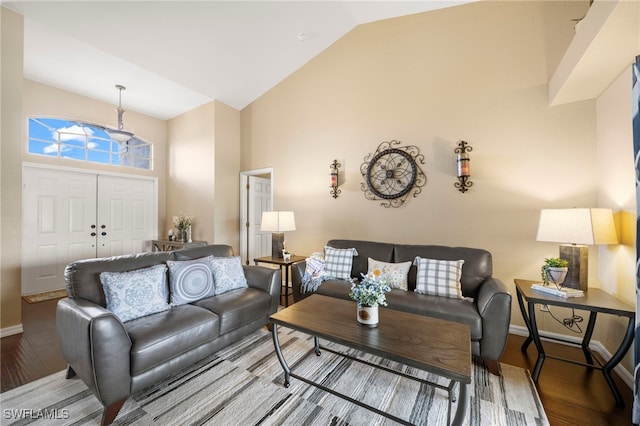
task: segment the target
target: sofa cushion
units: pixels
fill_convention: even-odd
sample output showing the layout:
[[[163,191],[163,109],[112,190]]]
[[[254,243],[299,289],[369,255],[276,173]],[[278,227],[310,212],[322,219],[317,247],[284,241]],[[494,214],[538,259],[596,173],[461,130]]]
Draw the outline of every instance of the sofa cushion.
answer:
[[[325,267],[325,272],[328,277],[347,280],[351,277],[351,273],[354,256],[358,256],[357,250],[353,248],[341,249],[334,248],[326,245],[324,249]]]
[[[414,292],[423,294],[453,298],[462,298],[460,282],[461,272],[465,260],[445,260],[427,259],[416,256],[414,263],[417,269],[416,287]]]
[[[385,262],[396,262],[393,258],[394,248],[394,244],[377,242],[354,240],[348,240],[334,239],[327,242],[327,246],[341,249],[354,248],[358,251],[358,256],[354,257],[350,277],[361,279],[361,274],[366,274],[368,269],[368,257],[370,257]],[[413,261],[413,258],[402,260],[404,261]]]
[[[244,288],[248,287],[248,285],[241,262],[239,255],[233,257],[213,257],[211,261],[215,283],[215,294],[219,295],[235,289]]]
[[[416,256],[424,258],[447,260],[465,260],[462,270],[461,287],[463,296],[467,297],[476,298],[479,286],[487,279],[492,276],[492,257],[490,252],[482,249],[462,247],[454,247],[431,245],[402,245],[400,244],[395,246],[394,257],[393,262],[398,262],[413,261]],[[416,268],[412,267],[409,274],[409,290],[415,289]]]
[[[169,276],[170,298],[171,304],[175,306],[188,303],[208,297],[213,296],[215,292],[212,264],[213,255],[198,259],[181,261],[167,261],[167,265],[169,269]]]
[[[349,295],[351,288],[351,282],[343,280],[327,280],[322,282],[318,288],[315,293],[327,296],[344,299],[352,300]]]
[[[472,340],[480,340],[482,337],[482,319],[474,302],[467,299],[456,299],[420,294],[413,292],[406,292],[401,290],[393,289],[386,294],[388,306],[380,309],[393,309],[455,322],[466,324],[470,325],[471,337]]]
[[[213,312],[220,317],[220,334],[224,334],[234,330],[250,322],[269,315],[271,303],[271,298],[269,294],[261,290],[250,288],[242,288],[229,291],[222,294],[195,302],[195,305]]]
[[[100,277],[100,273],[105,272],[125,272],[150,267],[156,265],[164,264],[167,260],[171,259],[172,252],[148,252],[146,253],[125,255],[102,258],[98,258],[81,260],[70,263],[65,269],[64,273],[66,289],[69,297],[88,300],[101,306],[106,307],[106,301],[104,291]]]
[[[105,295],[107,309],[112,312],[123,322],[128,321],[169,309],[166,273],[166,265],[157,265],[151,267],[125,272],[100,272],[100,279],[102,283]]]
[[[372,273],[383,276],[388,284],[391,288],[397,288],[403,290],[408,290],[408,273],[413,262],[389,263],[373,259],[369,257],[368,260],[368,269],[367,274]]]
[[[217,315],[207,310],[189,304],[173,307],[169,310],[128,322],[124,325],[132,341],[131,356],[131,375],[137,375],[154,367],[169,361],[183,353],[215,339],[219,334],[220,321]]]

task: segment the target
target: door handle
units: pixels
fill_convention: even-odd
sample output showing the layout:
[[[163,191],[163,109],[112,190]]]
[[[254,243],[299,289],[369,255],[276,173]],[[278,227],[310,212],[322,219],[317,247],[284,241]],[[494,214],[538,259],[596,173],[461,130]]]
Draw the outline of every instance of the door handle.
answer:
[[[106,232],[102,232],[101,234],[102,236],[106,236],[108,234]]]
[[[92,237],[96,236],[96,234],[97,233],[93,232],[90,234]]]
[[[94,225],[93,223],[91,226],[91,229],[95,229],[96,227],[95,223]]]
[[[104,225],[101,225],[101,228],[104,229],[106,228],[106,225],[102,224]]]

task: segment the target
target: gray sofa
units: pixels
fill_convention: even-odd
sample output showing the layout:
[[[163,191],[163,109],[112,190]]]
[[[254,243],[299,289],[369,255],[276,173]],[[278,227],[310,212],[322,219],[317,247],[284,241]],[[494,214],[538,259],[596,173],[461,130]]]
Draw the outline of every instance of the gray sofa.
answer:
[[[505,284],[492,276],[492,256],[488,251],[474,248],[440,246],[432,245],[407,245],[351,240],[331,240],[325,245],[340,249],[355,248],[359,254],[353,258],[351,278],[360,278],[362,273],[367,273],[369,257],[383,262],[394,263],[413,261],[416,256],[424,258],[446,260],[465,260],[462,268],[461,287],[464,299],[456,299],[415,293],[416,267],[412,265],[408,276],[409,291],[393,289],[386,296],[388,308],[468,324],[471,331],[471,346],[473,355],[480,356],[492,373],[499,374],[498,361],[503,354],[509,329],[511,310],[511,296]],[[316,293],[349,300],[350,282],[342,280],[326,280],[318,288]],[[305,261],[292,265],[292,287],[295,302],[309,295],[301,293],[301,285],[306,266]]]
[[[277,311],[282,276],[279,270],[256,266],[242,266],[249,287],[237,289],[122,323],[117,316],[106,308],[105,296],[100,279],[100,273],[105,271],[122,272],[137,270],[165,263],[169,260],[189,260],[207,256],[226,257],[233,255],[231,247],[223,245],[208,246],[170,252],[157,252],[78,261],[68,265],[65,271],[66,288],[69,297],[58,302],[56,320],[60,344],[68,365],[67,378],[78,375],[105,407],[102,419],[102,425],[111,424],[129,395],[147,387],[236,341],[266,325],[271,314]]]

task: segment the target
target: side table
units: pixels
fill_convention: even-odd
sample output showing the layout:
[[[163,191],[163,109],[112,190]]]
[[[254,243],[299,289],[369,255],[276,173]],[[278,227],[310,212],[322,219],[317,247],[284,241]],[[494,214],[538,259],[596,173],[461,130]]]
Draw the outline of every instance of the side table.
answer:
[[[521,352],[525,352],[532,341],[537,348],[538,356],[532,374],[532,379],[537,382],[546,357],[562,361],[585,366],[591,369],[601,370],[618,406],[624,407],[624,402],[611,376],[612,371],[622,359],[630,347],[634,339],[635,323],[635,308],[596,288],[589,288],[583,297],[564,298],[536,291],[530,287],[537,281],[514,279],[520,309],[529,334],[521,348]],[[589,311],[589,320],[581,345],[587,363],[579,362],[546,354],[542,345],[536,321],[535,304],[557,306]],[[594,329],[598,313],[602,313],[620,316],[629,318],[625,335],[616,352],[604,365],[595,365],[589,345]],[[577,343],[558,338],[544,337],[549,339],[575,345]]]
[[[262,263],[278,265],[281,269],[281,272],[284,268],[284,272],[285,282],[284,280],[285,292],[284,294],[285,298],[285,307],[288,307],[289,301],[289,285],[290,267],[295,263],[306,260],[305,256],[292,255],[290,260],[286,261],[282,258],[274,258],[271,256],[267,256],[256,258],[254,260],[255,265]]]
[[[183,249],[195,247],[207,246],[207,241],[200,241],[184,242],[165,240],[152,240],[152,251],[167,251]]]

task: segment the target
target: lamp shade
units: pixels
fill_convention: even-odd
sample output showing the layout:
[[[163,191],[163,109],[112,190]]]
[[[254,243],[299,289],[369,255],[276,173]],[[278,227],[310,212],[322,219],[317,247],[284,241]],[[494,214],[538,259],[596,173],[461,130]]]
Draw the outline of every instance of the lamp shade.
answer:
[[[272,232],[277,232],[292,231],[296,230],[294,214],[292,211],[267,211],[269,212],[262,212],[261,231]]]
[[[570,208],[568,209],[545,209],[541,210],[537,237],[537,241],[553,242],[588,245],[616,244],[618,241],[613,219],[612,209],[596,208]]]

